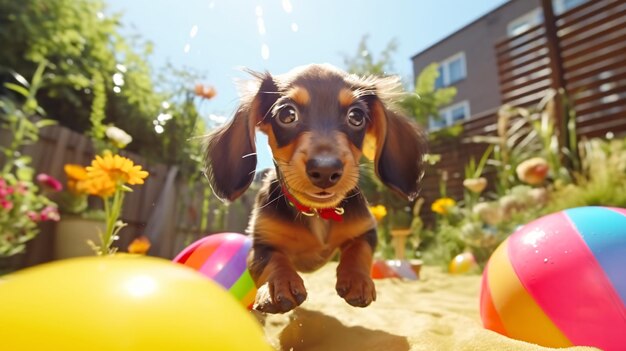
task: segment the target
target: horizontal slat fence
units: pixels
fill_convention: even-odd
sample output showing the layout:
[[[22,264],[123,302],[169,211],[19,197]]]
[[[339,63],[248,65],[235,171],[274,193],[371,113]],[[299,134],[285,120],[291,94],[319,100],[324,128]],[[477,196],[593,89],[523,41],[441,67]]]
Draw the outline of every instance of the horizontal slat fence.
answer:
[[[617,136],[626,135],[626,0],[595,0],[587,2],[556,17],[556,46],[559,51],[560,69],[563,73],[565,91],[576,113],[577,135],[581,137],[602,137],[610,133]],[[500,40],[494,47],[498,69],[500,91],[502,104],[524,107],[535,106],[554,85],[552,81],[552,69],[555,63],[550,61],[548,41],[546,26],[542,24],[534,27],[518,35]],[[472,156],[478,161],[486,149],[485,145],[466,144],[461,141],[475,135],[496,135],[497,111],[490,111],[473,117],[463,123],[464,131],[457,139],[434,142],[431,146],[431,152],[442,156],[442,160],[427,173],[423,183],[422,196],[427,200],[423,216],[430,223],[434,217],[429,208],[433,201],[439,197],[439,181],[443,172],[448,173],[447,195],[459,200],[463,198],[463,187],[464,167]],[[487,174],[488,178],[494,174]]]

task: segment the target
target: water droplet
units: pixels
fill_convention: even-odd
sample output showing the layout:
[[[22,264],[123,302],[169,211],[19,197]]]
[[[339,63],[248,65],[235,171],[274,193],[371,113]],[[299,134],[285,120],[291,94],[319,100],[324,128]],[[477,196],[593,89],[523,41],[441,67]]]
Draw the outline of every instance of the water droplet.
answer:
[[[293,7],[290,0],[282,0],[282,6],[283,8],[286,13],[290,13],[293,11]]]
[[[291,25],[291,30],[294,32],[298,32],[299,28],[297,23],[293,22]]]
[[[299,323],[299,326],[302,327],[302,323]]]
[[[538,254],[539,252],[539,250],[535,250],[535,253]]]
[[[544,263],[547,263],[549,261],[548,258],[544,258]]]
[[[266,30],[263,18],[262,17],[258,17],[260,18],[257,18],[257,23],[258,31],[260,35],[264,35],[266,34]]]
[[[197,35],[198,31],[198,27],[199,26],[195,25],[191,28],[190,33],[190,38],[194,38]]]
[[[268,60],[270,56],[269,46],[267,44],[263,44],[261,48],[261,56],[264,60]]]

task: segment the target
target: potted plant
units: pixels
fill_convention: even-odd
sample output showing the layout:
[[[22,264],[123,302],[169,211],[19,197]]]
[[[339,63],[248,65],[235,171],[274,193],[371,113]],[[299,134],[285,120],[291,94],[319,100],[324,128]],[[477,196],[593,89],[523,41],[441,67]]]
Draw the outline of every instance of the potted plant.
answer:
[[[134,185],[143,184],[148,172],[144,171],[141,166],[135,164],[130,159],[105,151],[102,156],[97,155],[89,166],[84,169],[84,174],[79,168],[71,167],[66,167],[66,172],[68,176],[68,189],[75,192],[73,203],[79,208],[85,207],[81,204],[88,195],[97,196],[103,201],[104,215],[97,226],[92,222],[86,222],[84,218],[75,220],[72,228],[57,227],[57,243],[55,252],[61,255],[87,255],[91,254],[104,255],[113,254],[118,250],[112,245],[118,238],[119,231],[127,225],[120,220],[125,194],[133,190],[127,185]]]
[[[105,231],[105,219],[104,211],[92,209],[88,208],[88,202],[87,171],[85,167],[75,164],[65,164],[64,169],[67,178],[66,189],[59,197],[58,203],[62,215],[61,219],[56,225],[56,233],[54,243],[54,259],[61,259],[73,257],[95,255],[92,247],[87,243],[91,242],[98,242],[100,233]]]
[[[411,233],[411,225],[413,218],[410,207],[405,208],[394,211],[391,220],[391,233],[395,254],[395,258],[400,260],[405,259],[406,243],[408,237]]]

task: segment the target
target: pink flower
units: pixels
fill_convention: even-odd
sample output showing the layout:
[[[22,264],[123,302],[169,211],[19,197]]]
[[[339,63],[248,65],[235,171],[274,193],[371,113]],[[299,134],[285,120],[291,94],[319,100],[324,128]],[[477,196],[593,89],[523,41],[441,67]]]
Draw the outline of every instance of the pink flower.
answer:
[[[2,178],[0,178],[0,199],[6,198],[7,196],[12,194],[14,192],[14,188],[10,186],[7,185],[6,181]]]
[[[11,201],[3,199],[0,199],[0,208],[1,206],[4,210],[9,211],[13,208],[13,204]]]
[[[61,191],[63,187],[62,186],[62,185],[58,180],[53,177],[49,175],[44,173],[40,173],[36,178],[39,183],[44,186],[54,191]]]
[[[37,213],[33,211],[28,211],[27,213],[27,217],[32,221],[37,222],[41,220],[40,215]]]
[[[60,217],[57,207],[53,206],[47,206],[41,211],[40,216],[41,221],[59,221]]]
[[[21,195],[25,194],[27,192],[28,188],[27,184],[25,182],[21,181],[15,186],[15,193]]]

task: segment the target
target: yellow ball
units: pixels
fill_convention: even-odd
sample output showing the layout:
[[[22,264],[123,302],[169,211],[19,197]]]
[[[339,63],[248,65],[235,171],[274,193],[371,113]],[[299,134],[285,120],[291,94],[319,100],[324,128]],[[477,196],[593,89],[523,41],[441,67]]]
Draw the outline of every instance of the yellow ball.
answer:
[[[448,269],[449,273],[456,274],[475,273],[479,272],[480,269],[472,253],[466,252],[458,255],[453,258],[449,264]]]
[[[21,351],[44,350],[84,351],[117,350],[147,351],[162,350],[270,350],[259,324],[250,313],[220,287],[191,269],[157,258],[126,255],[124,256],[77,258],[38,266],[7,276],[0,283],[0,338],[3,350]]]

